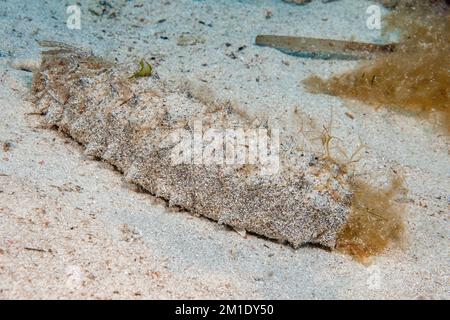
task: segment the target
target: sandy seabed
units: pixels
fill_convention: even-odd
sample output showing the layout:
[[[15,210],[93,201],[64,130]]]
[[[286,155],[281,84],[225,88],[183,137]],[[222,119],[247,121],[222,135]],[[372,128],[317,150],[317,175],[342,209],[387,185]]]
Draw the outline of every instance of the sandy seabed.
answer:
[[[332,298],[448,298],[448,263],[450,166],[448,138],[426,121],[383,110],[376,111],[362,104],[305,92],[300,82],[313,73],[325,77],[352,68],[356,62],[312,60],[289,56],[272,49],[253,46],[256,34],[280,34],[376,41],[380,34],[365,27],[366,9],[373,2],[344,0],[328,3],[314,1],[302,7],[275,1],[184,1],[116,2],[112,8],[100,8],[94,0],[82,3],[81,30],[69,30],[66,25],[68,2],[6,1],[0,3],[0,34],[3,40],[0,46],[0,139],[3,145],[0,151],[0,298]],[[148,58],[161,78],[178,83],[186,80],[208,86],[220,99],[231,99],[249,114],[285,124],[283,130],[295,132],[298,125],[296,121],[282,122],[297,108],[320,125],[328,123],[333,109],[334,134],[346,138],[350,147],[361,138],[367,146],[363,159],[358,164],[358,173],[382,177],[391,172],[401,172],[409,192],[402,202],[406,208],[407,239],[402,248],[393,248],[374,258],[369,266],[356,262],[349,256],[309,246],[294,250],[288,246],[250,235],[246,237],[206,220],[167,208],[165,204],[123,182],[122,177],[109,166],[86,157],[80,146],[58,132],[46,129],[29,100],[31,73],[14,69],[10,66],[31,65],[39,60],[39,48],[34,39],[47,39],[80,44],[93,49],[96,54],[120,62],[139,61],[143,56]]]

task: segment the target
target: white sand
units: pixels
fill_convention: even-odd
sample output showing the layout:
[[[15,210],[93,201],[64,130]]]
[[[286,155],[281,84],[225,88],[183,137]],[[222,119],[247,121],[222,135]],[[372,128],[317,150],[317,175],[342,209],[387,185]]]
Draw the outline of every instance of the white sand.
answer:
[[[365,10],[371,2],[344,0],[325,4],[317,0],[305,6],[288,5],[277,0],[251,1],[172,1],[132,2],[116,1],[117,18],[98,17],[87,11],[88,7],[97,8],[94,1],[83,1],[82,30],[66,29],[65,4],[59,1],[26,1],[22,4],[9,0],[0,3],[0,79],[0,141],[12,143],[7,153],[0,148],[0,298],[357,298],[449,298],[449,222],[450,170],[448,138],[425,121],[381,110],[375,111],[359,103],[343,101],[337,98],[305,93],[299,82],[311,73],[327,76],[352,66],[355,62],[309,60],[289,56],[272,49],[253,46],[255,36],[262,33],[311,36],[372,41],[378,39],[379,33],[365,28]],[[394,170],[401,173],[410,192],[404,202],[407,208],[408,240],[403,249],[395,248],[374,259],[370,267],[364,266],[341,254],[310,247],[297,250],[253,236],[245,238],[208,220],[169,210],[149,195],[135,192],[132,187],[123,183],[120,175],[104,164],[86,158],[79,146],[56,132],[40,127],[40,117],[26,114],[34,111],[32,105],[25,101],[31,81],[31,73],[14,70],[7,64],[12,61],[38,60],[38,48],[33,39],[48,39],[77,43],[92,47],[97,54],[124,61],[155,57],[153,64],[160,77],[178,82],[183,79],[205,84],[223,98],[230,98],[251,114],[267,118],[289,130],[297,130],[294,122],[284,122],[297,106],[320,124],[328,122],[333,107],[335,134],[345,138],[351,148],[359,136],[368,146],[357,172],[370,173],[371,179],[382,179]],[[177,46],[180,34],[188,32],[200,43],[192,46]],[[267,9],[273,14],[271,19],[265,19]],[[353,120],[344,115],[350,111],[354,116]]]

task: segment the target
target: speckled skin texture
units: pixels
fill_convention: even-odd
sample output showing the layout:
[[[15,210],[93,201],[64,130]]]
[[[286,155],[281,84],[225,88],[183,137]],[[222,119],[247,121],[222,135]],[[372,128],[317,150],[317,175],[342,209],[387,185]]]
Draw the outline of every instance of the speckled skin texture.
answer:
[[[334,248],[337,234],[349,216],[351,196],[343,179],[336,180],[321,162],[311,164],[307,157],[295,154],[281,136],[280,169],[275,175],[262,175],[257,165],[226,166],[189,164],[171,165],[170,155],[171,147],[163,144],[164,139],[177,128],[192,128],[193,121],[201,119],[205,127],[223,128],[236,127],[251,128],[254,124],[225,105],[213,107],[194,99],[179,89],[171,88],[162,80],[155,77],[129,81],[130,66],[117,66],[94,57],[85,52],[63,48],[58,48],[44,53],[40,69],[34,75],[32,92],[37,107],[45,116],[49,124],[58,128],[86,147],[86,153],[113,165],[124,174],[126,180],[138,185],[147,191],[168,201],[171,206],[176,206],[238,229],[243,229],[269,238],[288,242],[295,247],[307,243],[313,243]],[[344,195],[338,200],[330,195],[337,193]]]

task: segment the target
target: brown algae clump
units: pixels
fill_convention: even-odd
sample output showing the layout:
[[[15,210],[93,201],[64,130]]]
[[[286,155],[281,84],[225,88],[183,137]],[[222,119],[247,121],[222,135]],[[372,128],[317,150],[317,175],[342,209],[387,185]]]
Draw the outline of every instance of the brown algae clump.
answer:
[[[413,6],[401,6],[386,18],[387,31],[399,28],[401,33],[401,42],[393,53],[379,55],[376,59],[364,63],[355,70],[325,80],[315,76],[310,77],[303,82],[311,92],[322,93],[360,100],[376,107],[387,106],[401,108],[412,114],[424,116],[433,120],[450,132],[450,88],[449,65],[450,41],[450,17],[447,9],[419,3]]]
[[[321,138],[322,145],[324,149],[323,160],[324,167],[333,172],[334,181],[345,184],[352,195],[348,201],[351,209],[346,223],[338,233],[335,248],[339,251],[350,255],[360,262],[365,262],[370,257],[381,253],[390,245],[402,239],[405,232],[403,220],[403,208],[395,203],[397,197],[406,194],[407,190],[403,185],[403,179],[398,176],[393,178],[388,186],[384,188],[376,188],[361,178],[354,178],[354,164],[361,160],[361,152],[366,147],[361,141],[351,154],[341,145],[341,139],[333,135],[332,130],[333,117],[331,116],[329,124],[323,127]],[[328,190],[333,188],[329,185]],[[346,201],[344,197],[340,199]],[[349,171],[353,173],[349,175]]]
[[[405,230],[402,218],[403,212],[400,207],[394,204],[395,197],[404,191],[402,178],[394,178],[389,186],[383,189],[377,189],[362,181],[354,181],[352,184],[353,197],[352,202],[352,209],[347,223],[342,229],[338,235],[336,249],[352,256],[357,260],[363,262],[369,257],[380,253],[392,243],[401,240]]]

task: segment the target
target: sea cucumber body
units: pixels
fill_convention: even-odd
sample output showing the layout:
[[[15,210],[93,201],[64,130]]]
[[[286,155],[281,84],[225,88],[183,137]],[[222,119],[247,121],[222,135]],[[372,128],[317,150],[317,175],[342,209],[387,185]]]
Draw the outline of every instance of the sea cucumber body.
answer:
[[[317,168],[312,172],[307,159],[298,162],[294,167],[286,165],[288,158],[292,157],[292,150],[280,149],[280,171],[272,175],[262,175],[258,165],[207,165],[190,163],[172,165],[170,154],[173,146],[166,142],[167,138],[173,131],[181,128],[192,130],[195,121],[201,120],[204,127],[224,128],[234,127],[251,128],[251,123],[228,108],[213,110],[207,105],[193,99],[179,90],[171,88],[162,80],[146,78],[130,81],[126,66],[113,65],[92,56],[87,56],[68,50],[53,50],[44,54],[40,68],[34,75],[32,91],[36,106],[45,116],[46,121],[72,137],[86,147],[86,153],[113,165],[124,174],[127,181],[138,185],[152,194],[165,199],[172,206],[178,206],[192,213],[204,216],[237,229],[243,229],[270,238],[288,242],[295,247],[308,242],[334,248],[338,232],[347,220],[350,209],[348,193],[344,184],[339,192],[347,195],[344,201],[336,201],[326,189],[318,188]]]

